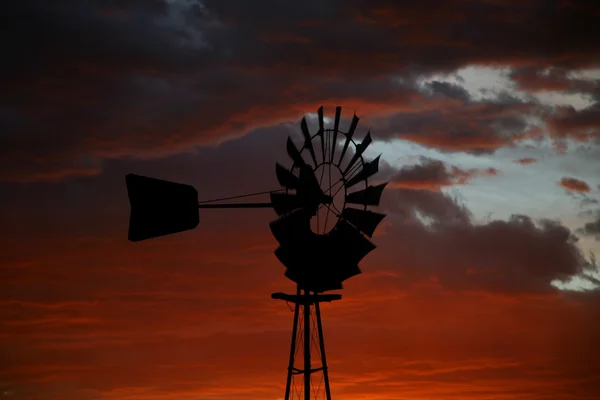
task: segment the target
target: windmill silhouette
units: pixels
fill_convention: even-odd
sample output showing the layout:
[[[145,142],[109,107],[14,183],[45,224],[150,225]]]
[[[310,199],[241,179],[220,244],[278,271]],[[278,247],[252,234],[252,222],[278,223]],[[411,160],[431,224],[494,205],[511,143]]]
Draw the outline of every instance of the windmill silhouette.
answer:
[[[339,130],[341,107],[336,107],[333,129],[324,127],[323,106],[318,109],[319,130],[311,135],[305,117],[300,121],[304,142],[300,150],[288,136],[287,152],[293,162],[289,170],[277,162],[276,173],[281,189],[257,194],[269,194],[271,201],[262,203],[222,203],[222,201],[256,195],[257,193],[199,202],[196,189],[188,185],[131,174],[125,176],[131,208],[128,240],[138,241],[192,229],[199,224],[199,208],[273,208],[279,218],[270,223],[270,228],[279,245],[275,252],[276,257],[286,268],[285,276],[297,284],[296,294],[274,293],[270,297],[294,304],[294,318],[286,384],[285,400],[295,398],[309,400],[318,396],[323,382],[326,400],[331,400],[331,395],[322,326],[320,303],[341,300],[341,294],[325,294],[324,292],[342,289],[342,282],[361,273],[357,263],[376,247],[369,239],[385,215],[367,210],[368,206],[378,206],[386,182],[372,187],[367,181],[378,172],[380,156],[366,163],[362,156],[372,140],[369,132],[358,145],[353,138],[359,119],[355,114],[346,133]],[[336,156],[338,139],[344,139],[341,153]],[[314,373],[321,373],[321,380],[311,379]],[[304,379],[297,383],[294,378],[299,375]],[[302,358],[297,357],[301,350]],[[318,358],[318,364],[312,364]]]

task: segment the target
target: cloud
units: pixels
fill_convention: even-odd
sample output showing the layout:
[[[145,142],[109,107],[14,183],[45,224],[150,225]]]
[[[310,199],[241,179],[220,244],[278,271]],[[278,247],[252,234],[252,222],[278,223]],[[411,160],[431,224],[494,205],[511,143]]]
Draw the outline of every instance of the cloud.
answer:
[[[428,82],[425,88],[430,94],[434,95],[440,95],[466,103],[470,102],[471,98],[467,90],[463,87],[459,85],[446,82],[434,81]]]
[[[0,129],[0,219],[6,224],[0,261],[0,348],[5,366],[0,373],[0,391],[16,399],[57,398],[138,400],[278,398],[282,396],[293,317],[286,305],[268,298],[271,292],[294,289],[273,254],[276,245],[267,224],[276,217],[271,210],[218,210],[200,213],[200,225],[195,231],[135,244],[126,241],[129,206],[123,177],[130,172],[193,184],[202,200],[276,188],[274,162],[290,163],[284,144],[288,134],[300,144],[298,118],[324,104],[329,117],[342,104],[345,127],[353,110],[361,117],[358,138],[372,125],[374,139],[402,138],[446,151],[489,153],[532,134],[531,115],[546,124],[556,139],[589,138],[597,129],[596,109],[550,108],[528,98],[518,100],[503,92],[476,102],[462,83],[450,84],[437,79],[419,87],[421,77],[451,73],[462,66],[483,64],[517,68],[512,77],[531,93],[545,87],[560,88],[565,74],[598,63],[598,4],[590,2],[423,1],[419,2],[315,0],[291,2],[284,7],[276,1],[46,1],[3,3],[1,21],[4,29]],[[447,181],[457,185],[496,170],[466,170],[429,161],[397,172],[407,187],[385,189],[380,211],[386,212],[385,233],[372,239],[379,247],[361,263],[363,274],[348,281],[342,302],[322,307],[333,393],[351,400],[377,395],[380,399],[475,398],[479,400],[551,398],[590,398],[597,394],[599,359],[593,351],[600,333],[600,298],[597,291],[560,293],[549,283],[590,270],[569,229],[555,221],[537,221],[525,216],[475,223],[467,204],[448,193]],[[570,79],[568,90],[597,95],[594,84]],[[556,68],[548,79],[532,75],[552,65]]]
[[[511,77],[518,85],[521,90],[534,91],[565,91],[571,88],[572,84],[567,77],[567,71],[563,70],[550,69],[541,71],[539,69],[530,67],[524,67],[513,71]]]
[[[523,158],[516,160],[512,161],[515,163],[523,165],[528,165],[536,162],[538,161],[534,158],[529,157],[527,158]]]
[[[466,184],[474,177],[495,175],[499,172],[493,168],[489,168],[484,170],[472,169],[467,170],[461,169],[455,166],[448,166],[441,161],[422,157],[421,164],[417,164],[410,166],[401,168],[398,172],[387,178],[390,182],[389,187],[399,188],[439,190],[443,187],[455,185]]]
[[[571,107],[563,107],[554,115],[548,118],[547,123],[548,128],[552,133],[558,137],[570,136],[584,140],[590,138],[597,138],[600,134],[600,108],[597,102],[594,106],[578,111]]]
[[[577,234],[578,233],[585,236],[592,236],[599,240],[600,240],[600,211],[596,210],[598,211],[590,213],[596,218],[592,221],[588,222],[584,224],[584,226],[577,230]]]
[[[358,1],[300,2],[284,9],[272,2],[159,1],[21,2],[1,6],[10,41],[4,43],[3,90],[0,95],[1,137],[0,163],[4,181],[47,180],[100,173],[105,159],[125,156],[156,157],[182,152],[199,143],[213,143],[244,134],[253,128],[295,119],[323,104],[330,106],[339,104],[359,110],[363,116],[420,110],[435,110],[440,104],[455,105],[468,99],[463,89],[440,82],[431,83],[427,94],[415,89],[415,78],[437,72],[450,72],[462,66],[479,64],[556,66],[561,70],[581,69],[596,62],[598,53],[593,36],[598,29],[595,17],[597,6],[585,1],[569,7],[534,0],[526,5],[486,3],[428,1],[416,6],[378,0],[368,6]],[[431,146],[460,151],[485,150],[508,144],[524,130],[518,109],[495,117],[483,108],[479,119],[474,105],[462,114],[453,109],[400,117],[409,120],[412,129],[396,120],[390,125],[398,132],[390,132]],[[559,131],[574,124],[571,117],[562,122],[554,121],[554,128]],[[418,122],[422,118],[433,118],[433,122]],[[592,123],[577,122],[578,128]],[[585,114],[576,119],[590,121]],[[37,21],[29,24],[15,21]]]
[[[562,187],[569,191],[579,192],[586,193],[590,192],[590,188],[588,184],[584,181],[575,178],[563,177],[559,183]]]
[[[528,92],[553,92],[584,93],[589,94],[594,92],[597,86],[596,82],[583,74],[578,73],[564,68],[549,66],[542,68],[539,66],[524,66],[513,69],[509,77],[518,85],[519,89]]]
[[[386,236],[382,237],[380,247],[385,246],[394,249],[395,256],[389,254],[386,263],[391,269],[399,268],[406,282],[433,276],[445,288],[452,290],[481,290],[504,293],[551,293],[557,291],[550,285],[553,280],[564,280],[571,276],[581,274],[589,263],[582,255],[570,230],[556,221],[544,220],[535,221],[528,216],[514,215],[508,221],[496,220],[480,223],[473,222],[470,214],[465,206],[458,203],[447,194],[425,190],[391,189],[387,194],[383,208],[393,223]]]
[[[399,138],[446,151],[460,151],[476,153],[489,153],[512,142],[525,136],[527,129],[527,125],[523,116],[532,110],[532,106],[513,99],[491,103],[476,103],[423,111],[398,113],[390,117],[383,131],[379,130],[375,133],[378,137],[390,137]]]

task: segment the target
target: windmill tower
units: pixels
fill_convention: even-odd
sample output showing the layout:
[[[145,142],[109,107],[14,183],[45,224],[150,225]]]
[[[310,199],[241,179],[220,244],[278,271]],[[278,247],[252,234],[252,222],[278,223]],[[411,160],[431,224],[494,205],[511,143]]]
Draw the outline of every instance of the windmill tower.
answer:
[[[322,106],[318,111],[319,130],[311,135],[305,118],[300,122],[304,141],[300,150],[288,136],[287,151],[293,165],[288,169],[277,162],[276,175],[282,189],[269,192],[271,202],[259,203],[220,203],[223,199],[199,202],[197,192],[192,186],[130,174],[126,178],[131,210],[128,240],[137,241],[196,228],[199,222],[199,208],[273,208],[279,217],[269,225],[279,245],[275,252],[276,257],[286,268],[285,276],[297,284],[296,294],[272,293],[271,298],[295,304],[290,354],[287,373],[285,399],[311,400],[318,397],[322,388],[326,399],[331,400],[331,395],[320,308],[320,303],[340,300],[342,295],[323,293],[342,289],[342,282],[361,273],[357,263],[376,247],[369,239],[385,215],[367,210],[368,206],[378,206],[385,184],[370,186],[367,180],[378,172],[379,157],[366,163],[362,156],[372,140],[369,132],[358,145],[353,138],[359,119],[355,114],[346,133],[339,130],[341,107],[337,107],[333,128],[325,128]],[[338,140],[343,142],[341,152],[336,155]],[[316,374],[322,375],[317,383]]]

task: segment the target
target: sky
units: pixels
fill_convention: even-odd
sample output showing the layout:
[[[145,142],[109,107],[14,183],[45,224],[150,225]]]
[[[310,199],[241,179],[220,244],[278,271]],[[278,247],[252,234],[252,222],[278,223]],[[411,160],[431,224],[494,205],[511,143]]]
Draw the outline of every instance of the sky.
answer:
[[[296,290],[273,253],[277,245],[268,225],[277,217],[273,210],[202,210],[197,229],[134,244],[126,239],[130,212],[124,175],[134,173],[194,185],[202,200],[276,189],[275,163],[292,166],[284,148],[288,137],[301,144],[300,120],[304,115],[315,133],[317,109],[322,105],[330,127],[336,106],[342,106],[341,130],[346,130],[354,113],[360,117],[356,138],[373,137],[365,157],[382,156],[377,180],[389,182],[377,211],[387,214],[371,241],[378,247],[360,262],[361,274],[344,282],[343,300],[322,306],[332,397],[350,400],[600,400],[600,269],[594,255],[600,253],[600,45],[600,4],[592,0],[423,0],[416,2],[384,0],[311,0],[283,2],[274,0],[111,0],[59,1],[25,0],[2,3],[0,132],[0,400],[158,400],[283,399],[293,315],[283,302],[271,300],[270,293]]]

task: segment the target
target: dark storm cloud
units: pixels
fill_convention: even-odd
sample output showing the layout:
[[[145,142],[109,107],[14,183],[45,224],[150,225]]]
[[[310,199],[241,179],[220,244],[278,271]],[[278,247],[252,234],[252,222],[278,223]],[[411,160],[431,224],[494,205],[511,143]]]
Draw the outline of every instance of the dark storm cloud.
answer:
[[[334,57],[341,61],[349,60],[354,54],[364,54],[369,58],[352,58],[354,62],[346,67],[354,69],[371,64],[369,71],[385,69],[396,72],[399,66],[415,65],[436,69],[454,68],[471,61],[526,61],[522,58],[549,63],[560,61],[566,64],[577,64],[597,62],[593,55],[597,53],[594,37],[600,32],[595,20],[598,14],[598,6],[589,2],[574,1],[574,6],[565,7],[562,2],[537,0],[525,3],[487,1],[483,2],[432,0],[410,3],[387,0],[361,1],[312,1],[298,2],[282,10],[275,1],[254,2],[209,0],[205,2],[207,8],[213,10],[216,17],[230,25],[240,26],[239,31],[251,32],[258,23],[272,36],[300,36],[315,44],[313,52],[324,50],[332,55],[323,62],[334,67]],[[308,66],[302,51],[289,55],[280,61],[293,66],[301,64],[318,69],[317,65]],[[319,26],[319,29],[311,29],[307,26]],[[279,46],[274,52],[285,50]]]
[[[581,68],[597,61],[597,6],[579,1],[565,8],[562,3],[542,1],[500,3],[496,2],[428,1],[412,4],[387,1],[302,1],[281,6],[277,1],[99,1],[64,2],[22,1],[2,5],[3,45],[2,88],[0,95],[1,139],[0,162],[3,180],[56,179],[73,174],[88,175],[99,172],[106,157],[167,155],[206,140],[214,141],[225,135],[242,134],[253,127],[293,119],[323,103],[327,105],[345,104],[371,114],[408,110],[424,106],[411,80],[419,74],[453,69],[475,63],[558,65],[564,68]],[[476,129],[461,122],[449,132],[449,149],[486,149],[506,143],[508,139],[492,137],[486,121],[480,140]],[[434,102],[439,94],[453,101],[466,101],[464,90],[438,82],[432,84]],[[416,128],[429,129],[421,142],[437,145],[440,140],[429,124],[414,122],[427,113],[409,120]],[[495,124],[513,127],[516,120],[510,119]],[[394,78],[403,76],[405,84],[399,84]],[[486,142],[467,145],[465,141]]]
[[[590,222],[585,224],[581,231],[582,234],[587,235],[594,236],[598,238],[600,237],[600,219],[599,217],[596,221]]]
[[[433,95],[437,94],[445,96],[449,98],[459,100],[464,103],[468,103],[471,99],[468,91],[461,86],[453,84],[447,82],[433,81],[426,85],[426,87]]]
[[[530,91],[563,91],[584,93],[593,92],[597,86],[597,82],[592,81],[571,76],[569,76],[569,69],[552,67],[544,68],[540,68],[540,66],[526,66],[516,68],[511,72],[510,77],[518,86],[521,90]]]
[[[517,84],[521,90],[544,91],[542,90],[553,91],[551,90],[560,91],[567,90],[571,87],[571,83],[565,74],[569,71],[552,69],[548,71],[541,71],[534,67],[523,67],[515,70],[511,73],[511,77]]]
[[[600,137],[600,103],[596,102],[593,106],[581,110],[577,110],[573,107],[562,107],[556,114],[551,116],[547,121],[547,126],[552,133],[559,137],[571,136],[582,139],[593,137],[597,138]]]
[[[383,129],[375,132],[377,137],[393,137],[410,140],[427,146],[449,151],[484,152],[492,152],[496,149],[512,142],[525,134],[527,125],[523,116],[533,111],[535,107],[531,104],[521,102],[513,99],[503,100],[487,103],[470,103],[412,112],[402,112],[391,116],[387,119]]]
[[[382,174],[391,181],[382,198],[381,209],[387,216],[386,234],[376,239],[382,254],[374,255],[375,264],[401,273],[400,285],[409,285],[434,277],[444,289],[493,292],[508,294],[529,294],[552,293],[557,290],[550,283],[555,280],[563,280],[575,275],[588,279],[593,262],[584,257],[577,244],[577,237],[566,227],[556,220],[535,220],[525,215],[514,215],[507,220],[488,220],[478,223],[460,196],[451,190],[433,190],[425,184],[435,178],[438,183],[451,178],[453,169],[437,161],[425,159],[419,164],[395,171],[387,165],[383,165]],[[405,185],[393,184],[393,176],[402,178],[409,183]]]
[[[387,178],[390,187],[398,188],[439,190],[443,187],[468,183],[473,177],[495,175],[499,172],[493,168],[489,168],[484,170],[474,169],[465,170],[452,165],[448,165],[441,161],[427,158],[421,156],[421,164],[417,164],[404,167],[397,171],[389,171],[388,167],[384,168],[384,174],[389,175]]]
[[[467,223],[471,217],[469,210],[451,197],[440,192],[425,190],[414,190],[401,188],[399,189],[393,189],[385,193],[382,202],[382,209],[393,213],[399,215],[410,224],[422,225],[422,222],[417,218],[417,214],[434,221],[438,221]]]
[[[571,137],[581,141],[588,140],[594,142],[600,137],[600,80],[575,80],[575,89],[571,89],[590,98],[593,103],[591,106],[581,109],[577,109],[572,106],[566,106],[558,107],[556,111],[547,117],[546,122],[546,126],[549,132],[557,138]]]
[[[452,184],[455,178],[443,162],[437,160],[423,159],[423,165],[415,165],[402,168],[390,181],[394,186],[423,187],[427,187],[438,188],[442,186],[448,186]]]
[[[568,74],[569,70],[562,68],[554,68],[540,69],[539,66],[527,66],[514,69],[510,75],[512,79],[518,86],[521,90],[530,91],[579,91],[591,88],[590,82],[569,78]]]
[[[396,255],[393,261],[386,260],[385,267],[402,271],[404,284],[432,276],[436,277],[444,288],[452,290],[480,290],[507,293],[548,293],[554,291],[550,283],[557,278],[563,280],[589,269],[589,262],[582,255],[576,244],[576,239],[568,228],[555,221],[545,220],[535,221],[526,216],[514,215],[507,221],[496,220],[483,223],[475,223],[466,207],[460,204],[460,200],[451,198],[447,193],[424,190],[390,189],[386,195],[382,208],[391,214],[387,217],[394,221],[386,235],[380,238],[378,247],[394,249]]]
[[[589,210],[586,214],[591,216],[594,218],[592,221],[585,223],[582,227],[577,230],[577,234],[578,233],[585,236],[590,236],[594,237],[598,240],[600,240],[600,210]],[[600,190],[600,185],[599,188]]]

